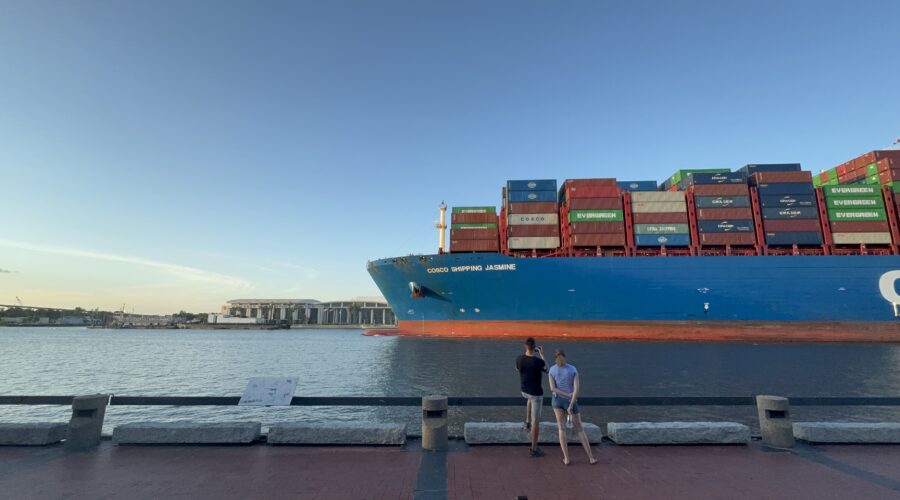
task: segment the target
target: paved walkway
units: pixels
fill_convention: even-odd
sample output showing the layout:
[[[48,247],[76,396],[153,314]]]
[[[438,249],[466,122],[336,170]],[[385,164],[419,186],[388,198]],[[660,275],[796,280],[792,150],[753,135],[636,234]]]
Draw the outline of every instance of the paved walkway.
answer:
[[[525,446],[494,446],[470,447],[456,441],[447,453],[422,452],[418,440],[402,448],[343,447],[203,446],[118,447],[107,441],[95,452],[71,453],[58,446],[42,448],[0,447],[0,498],[89,498],[168,499],[172,498],[437,499],[511,499],[526,495],[529,499],[646,498],[888,499],[900,497],[900,446],[800,446],[791,452],[766,451],[757,441],[748,446],[623,447],[605,443],[595,450],[600,463],[590,467],[582,449],[571,447],[572,465],[564,467],[558,447],[545,447],[546,457],[530,458]]]

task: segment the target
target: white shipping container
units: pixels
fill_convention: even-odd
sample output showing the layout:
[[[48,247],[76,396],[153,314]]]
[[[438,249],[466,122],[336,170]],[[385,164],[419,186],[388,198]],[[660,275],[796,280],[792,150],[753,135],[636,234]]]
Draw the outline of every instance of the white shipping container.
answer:
[[[834,244],[892,244],[891,235],[889,232],[861,232],[859,233],[833,233],[832,236]]]
[[[560,244],[560,237],[510,237],[508,240],[508,247],[511,249],[552,249],[559,248]]]
[[[682,213],[687,212],[687,207],[686,203],[683,199],[678,202],[638,202],[632,203],[632,213]]]
[[[559,218],[557,213],[547,213],[543,214],[509,214],[507,218],[509,225],[542,225],[559,224]]]
[[[667,192],[649,191],[647,192],[631,192],[631,201],[636,202],[685,202],[685,192]]]

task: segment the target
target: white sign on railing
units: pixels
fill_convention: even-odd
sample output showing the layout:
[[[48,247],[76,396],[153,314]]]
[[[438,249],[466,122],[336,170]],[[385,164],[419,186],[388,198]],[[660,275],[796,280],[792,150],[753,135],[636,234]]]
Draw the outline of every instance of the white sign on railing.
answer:
[[[293,397],[297,384],[296,378],[271,377],[251,377],[239,402],[240,406],[289,406]]]

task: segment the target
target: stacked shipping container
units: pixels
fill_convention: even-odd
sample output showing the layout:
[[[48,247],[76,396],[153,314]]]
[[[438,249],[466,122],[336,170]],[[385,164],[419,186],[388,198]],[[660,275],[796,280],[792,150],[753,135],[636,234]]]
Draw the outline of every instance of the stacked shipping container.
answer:
[[[832,240],[835,245],[879,244],[888,245],[892,243],[891,235],[883,198],[880,186],[876,185],[856,185],[825,186],[823,190],[828,211],[829,224],[831,228]]]
[[[635,247],[679,247],[691,245],[689,218],[684,192],[679,191],[671,192],[632,192],[630,196]]]
[[[553,180],[509,180],[506,187],[505,210],[507,229],[507,247],[511,250],[543,250],[560,248],[560,238],[559,215],[557,201],[557,181]]]
[[[565,181],[559,193],[562,230],[565,247],[626,247],[626,234],[621,190],[615,179],[576,179]]]
[[[731,171],[728,169],[683,169],[677,171],[659,186],[659,190],[664,191],[672,191],[685,190],[688,185],[688,175],[695,173],[726,173]]]
[[[748,166],[751,184],[756,186],[758,194],[766,245],[771,246],[820,246],[824,243],[818,205],[810,171],[802,171],[799,164],[784,164],[786,165]]]
[[[499,252],[498,218],[496,214],[496,208],[492,206],[470,207],[453,207],[451,216],[450,253],[471,252]]]
[[[692,194],[697,222],[697,230],[698,244],[702,246],[752,246],[756,244],[755,227],[746,173],[741,172],[724,172],[720,173],[692,173],[688,178],[688,189]]]

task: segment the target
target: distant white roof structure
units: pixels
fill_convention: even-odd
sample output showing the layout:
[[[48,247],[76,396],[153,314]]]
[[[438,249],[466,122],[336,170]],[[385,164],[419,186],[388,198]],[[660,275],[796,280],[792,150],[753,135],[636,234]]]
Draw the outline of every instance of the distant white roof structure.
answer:
[[[236,299],[227,301],[228,304],[319,304],[320,301],[312,299]]]

